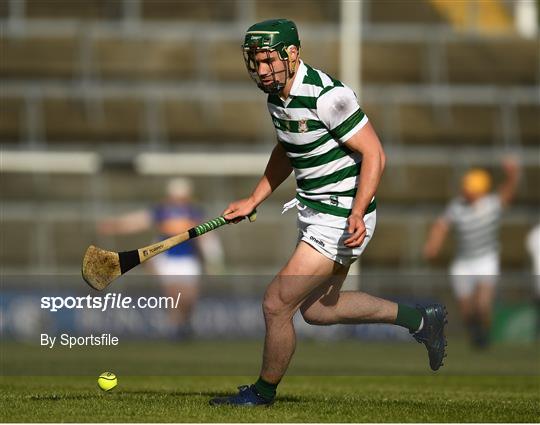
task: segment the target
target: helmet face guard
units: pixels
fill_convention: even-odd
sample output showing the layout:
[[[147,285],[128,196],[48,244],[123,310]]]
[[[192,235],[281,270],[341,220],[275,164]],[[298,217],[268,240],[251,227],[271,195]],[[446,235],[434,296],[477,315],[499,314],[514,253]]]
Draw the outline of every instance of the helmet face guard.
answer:
[[[295,67],[290,61],[289,54],[289,46],[296,46],[299,50],[300,42],[296,26],[292,21],[285,19],[272,19],[255,24],[250,27],[247,32],[242,46],[244,59],[248,72],[250,76],[261,90],[267,93],[277,93],[284,88],[289,78],[294,75]],[[262,76],[266,79],[271,77],[272,81],[267,84],[264,84],[258,72],[261,59],[257,60],[257,55],[262,58],[266,57],[266,61],[269,69],[269,73]],[[277,52],[279,60],[284,64],[283,70],[276,71],[270,59],[273,52]],[[281,73],[285,74],[282,82],[279,77]]]
[[[259,88],[266,93],[272,94],[276,94],[284,88],[290,75],[288,60],[282,58],[279,54],[279,59],[284,65],[284,70],[276,71],[271,61],[271,53],[277,50],[271,49],[262,49],[252,48],[248,49],[244,48],[244,59],[249,75]],[[264,84],[258,72],[258,62],[255,56],[259,53],[265,53],[270,72],[268,76],[272,77],[272,82],[268,84]],[[282,82],[278,77],[278,75],[284,73],[285,77]]]

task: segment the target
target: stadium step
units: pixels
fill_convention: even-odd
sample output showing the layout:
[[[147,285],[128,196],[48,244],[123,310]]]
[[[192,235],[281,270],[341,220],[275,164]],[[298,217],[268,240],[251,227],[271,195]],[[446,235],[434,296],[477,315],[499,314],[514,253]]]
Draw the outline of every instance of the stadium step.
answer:
[[[238,5],[235,0],[227,0],[213,1],[209,3],[204,1],[190,1],[150,0],[141,0],[141,15],[144,20],[173,20],[184,21],[189,20],[194,21],[219,23],[226,21],[233,21],[236,17],[236,12]]]
[[[82,35],[74,29],[63,35],[25,35],[6,33],[0,41],[3,59],[0,69],[0,77],[8,79],[41,79],[94,78],[104,80],[141,80],[145,82],[186,79],[201,79],[207,81],[249,81],[241,56],[240,41],[228,35],[221,35],[217,32],[200,39],[189,33],[175,34],[173,38],[164,33],[136,37],[128,33],[110,32]],[[540,48],[537,41],[509,37],[486,39],[453,37],[437,41],[437,57],[431,56],[433,46],[429,41],[367,38],[362,45],[362,79],[366,84],[399,83],[432,83],[435,77],[437,83],[471,84],[532,85],[540,83],[538,64]],[[323,37],[314,33],[311,42],[304,43],[301,53],[306,62],[335,76],[339,75],[339,41],[335,32]],[[435,67],[439,70],[430,73],[430,67]]]
[[[502,123],[504,119],[503,113],[509,113],[498,105],[472,104],[454,104],[448,107],[441,105],[437,106],[430,104],[410,104],[402,103],[398,109],[399,123],[398,127],[401,131],[394,136],[405,144],[446,145],[468,146],[475,145],[499,145],[503,142]],[[516,118],[520,139],[512,142],[533,146],[537,145],[540,138],[540,125],[537,118],[540,110],[540,105],[519,105],[515,116],[509,118]],[[367,104],[365,110],[369,111]]]
[[[445,45],[448,63],[448,79],[450,83],[518,85],[536,85],[540,83],[540,74],[538,66],[540,58],[540,45],[538,40],[529,40],[517,38],[489,39],[477,38],[473,39],[465,38],[460,41],[450,41]]]
[[[276,138],[264,101],[221,96],[210,99],[191,99],[185,96],[176,98],[172,96],[162,99],[158,96],[149,103],[143,94],[133,93],[101,94],[93,92],[92,98],[78,93],[69,97],[57,95],[38,98],[34,110],[41,118],[37,123],[44,132],[45,140],[51,143],[73,140],[98,143],[120,141],[137,142],[164,141],[175,144],[182,144],[189,140],[220,144],[236,143],[245,144],[265,144]],[[508,117],[513,122],[519,138],[512,140],[512,144],[536,146],[540,137],[540,123],[537,118],[540,113],[540,105],[518,104],[513,115],[504,118],[503,114],[512,114],[512,109],[501,109],[499,105],[471,104],[436,105],[429,103],[402,103],[393,106],[380,103],[366,102],[363,107],[385,144],[399,142],[408,145],[445,146],[500,146],[504,143],[503,122]],[[0,97],[0,110],[3,118],[0,122],[0,140],[6,142],[24,140],[28,136],[26,99],[10,94]],[[150,133],[147,120],[154,115],[154,133]]]
[[[442,24],[446,23],[446,18],[434,8],[430,2],[425,0],[410,2],[399,0],[386,0],[382,1],[372,0],[368,2],[367,11],[367,20],[374,23],[383,24]]]
[[[136,142],[142,139],[144,118],[144,111],[142,103],[136,100],[119,98],[93,101],[80,98],[70,99],[57,97],[43,100],[43,107],[44,129],[46,140],[67,142],[75,140],[83,142],[101,142],[105,140],[122,140]]]
[[[13,267],[30,268],[35,265],[39,254],[45,266],[63,268],[78,268],[85,249],[91,243],[116,251],[132,249],[146,245],[155,238],[151,230],[139,234],[110,237],[100,236],[96,233],[95,222],[82,216],[50,214],[43,210],[40,215],[27,220],[5,218],[0,225],[2,236],[0,254],[0,261]],[[229,268],[258,267],[265,269],[272,265],[284,264],[294,249],[296,240],[295,219],[287,216],[278,220],[269,220],[267,215],[257,222],[256,237],[250,224],[224,227],[219,233],[226,253],[226,261]],[[369,267],[389,267],[426,266],[422,256],[422,249],[429,227],[435,216],[390,215],[380,212],[375,234],[362,258],[362,265]],[[502,267],[519,269],[528,267],[529,263],[524,241],[527,233],[535,222],[525,219],[504,220],[501,231]],[[452,257],[455,247],[454,240],[450,237],[437,260],[430,264],[439,267],[447,266]],[[38,254],[42,247],[39,240],[47,246],[46,253]],[[81,204],[81,214],[84,208]]]
[[[68,19],[93,20],[102,19],[106,20],[111,19],[118,19],[122,13],[122,0],[87,0],[83,1],[61,0],[25,0],[25,13],[27,18],[34,19],[41,19],[45,18],[56,19]]]
[[[192,60],[195,54],[193,40],[180,40],[176,39],[168,40],[130,39],[115,37],[101,38],[94,40],[93,48],[95,76],[102,79],[193,79],[196,75],[196,61]]]
[[[164,188],[168,180],[169,176],[152,176],[142,179],[129,168],[113,170],[110,168],[100,172],[99,176],[89,175],[40,174],[2,173],[2,200],[7,201],[21,201],[25,199],[60,201],[79,201],[90,198],[107,202],[131,202],[136,204],[157,202],[164,196]],[[396,204],[406,206],[425,204],[443,208],[450,198],[459,192],[460,171],[447,164],[394,164],[390,162],[382,178],[377,195],[383,204]],[[258,181],[258,176],[246,177],[222,176],[218,177],[200,177],[193,178],[197,193],[208,194],[199,198],[203,202],[227,202],[248,193]],[[540,169],[536,166],[528,166],[523,168],[523,176],[515,201],[518,205],[526,206],[540,203],[540,193],[537,189],[536,182],[540,181]],[[284,193],[275,202],[288,201],[294,194],[294,183],[291,177],[284,186]],[[490,168],[494,175],[495,188],[502,179],[501,170]],[[131,183],[136,180],[137,186]]]
[[[78,51],[80,47],[78,38],[68,36],[10,37],[2,35],[0,39],[0,50],[2,54],[2,60],[0,64],[0,78],[11,79],[20,79],[73,78],[79,75],[79,56]]]
[[[25,109],[24,100],[19,97],[8,97],[0,96],[0,142],[13,144],[18,142],[23,139],[24,135],[25,113]]]

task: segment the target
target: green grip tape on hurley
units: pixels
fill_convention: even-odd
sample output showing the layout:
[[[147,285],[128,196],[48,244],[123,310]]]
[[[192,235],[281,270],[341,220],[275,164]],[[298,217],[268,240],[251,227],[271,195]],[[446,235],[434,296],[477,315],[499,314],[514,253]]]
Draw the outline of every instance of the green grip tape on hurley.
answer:
[[[227,220],[224,217],[220,216],[220,217],[213,219],[201,224],[194,227],[193,230],[196,235],[196,236],[200,236],[223,225],[227,224]]]
[[[230,220],[225,219],[223,216],[213,219],[189,229],[188,234],[189,232],[189,238],[197,237],[202,235],[223,225],[230,223]],[[250,222],[255,221],[256,217],[256,210],[255,210],[247,216]]]

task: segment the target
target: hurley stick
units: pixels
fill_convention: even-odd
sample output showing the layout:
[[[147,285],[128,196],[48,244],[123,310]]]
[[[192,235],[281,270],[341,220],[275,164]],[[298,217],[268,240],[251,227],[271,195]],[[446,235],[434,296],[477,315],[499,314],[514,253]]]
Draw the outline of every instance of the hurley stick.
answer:
[[[136,250],[121,252],[108,251],[92,245],[88,247],[84,256],[82,266],[82,277],[91,287],[97,290],[103,290],[114,280],[128,271],[151,258],[187,240],[195,238],[215,229],[231,222],[231,221],[221,216],[191,228],[187,231],[151,245],[140,248]],[[246,217],[250,222],[254,222],[256,218],[256,210]]]

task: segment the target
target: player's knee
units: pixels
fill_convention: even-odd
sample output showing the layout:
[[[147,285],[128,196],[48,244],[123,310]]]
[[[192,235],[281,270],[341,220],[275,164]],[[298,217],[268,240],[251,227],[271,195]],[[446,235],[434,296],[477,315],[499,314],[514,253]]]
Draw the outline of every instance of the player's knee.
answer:
[[[278,296],[272,296],[266,295],[263,301],[262,307],[265,318],[269,319],[273,318],[284,317],[292,317],[293,313],[293,309]]]

